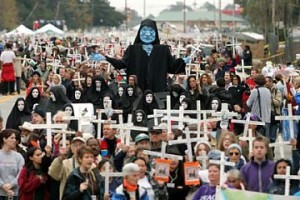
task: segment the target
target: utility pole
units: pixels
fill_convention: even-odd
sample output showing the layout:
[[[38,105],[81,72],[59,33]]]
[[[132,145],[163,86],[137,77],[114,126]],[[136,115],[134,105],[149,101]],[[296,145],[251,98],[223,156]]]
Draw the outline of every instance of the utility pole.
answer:
[[[275,32],[275,26],[276,22],[275,17],[275,0],[272,0],[272,27],[274,34]]]

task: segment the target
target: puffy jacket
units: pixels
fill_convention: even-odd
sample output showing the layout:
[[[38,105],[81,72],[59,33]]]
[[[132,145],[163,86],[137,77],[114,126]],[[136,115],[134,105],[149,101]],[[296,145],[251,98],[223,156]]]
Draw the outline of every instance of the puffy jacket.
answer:
[[[128,193],[124,189],[123,184],[119,186],[116,190],[116,191],[113,195],[112,200],[129,200],[131,199],[127,197],[129,196]],[[147,192],[144,188],[140,187],[138,187],[139,195],[139,199],[135,199],[138,200],[149,200],[149,198]]]

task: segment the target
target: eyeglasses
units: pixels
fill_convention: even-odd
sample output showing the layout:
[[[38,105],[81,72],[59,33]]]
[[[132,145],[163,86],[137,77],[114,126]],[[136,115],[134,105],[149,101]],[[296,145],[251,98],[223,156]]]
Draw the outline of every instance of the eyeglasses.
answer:
[[[232,156],[234,155],[237,156],[241,153],[235,152],[230,152],[229,155]]]

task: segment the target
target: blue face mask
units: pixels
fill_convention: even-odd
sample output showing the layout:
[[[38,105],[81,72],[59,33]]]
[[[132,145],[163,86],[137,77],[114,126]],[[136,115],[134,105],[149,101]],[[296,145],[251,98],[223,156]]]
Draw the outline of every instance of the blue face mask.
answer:
[[[154,29],[148,26],[143,26],[140,31],[140,37],[141,41],[145,44],[150,44],[155,41],[156,35],[156,33]]]

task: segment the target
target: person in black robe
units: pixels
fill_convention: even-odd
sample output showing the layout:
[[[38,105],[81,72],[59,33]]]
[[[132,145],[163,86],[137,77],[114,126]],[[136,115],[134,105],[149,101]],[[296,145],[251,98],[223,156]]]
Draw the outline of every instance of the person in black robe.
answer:
[[[54,116],[57,112],[58,110],[62,110],[64,106],[66,103],[70,103],[70,101],[67,97],[62,87],[60,86],[54,86],[50,88],[50,100],[49,100],[46,108],[46,112],[51,112],[52,116]]]
[[[71,116],[75,116],[74,111],[73,105],[70,103],[68,103],[64,105],[62,109],[64,111],[70,115]],[[71,130],[78,131],[78,121],[76,120],[70,120],[70,122],[68,126],[68,130]]]
[[[40,109],[44,110],[47,104],[48,100],[45,96],[44,98],[40,92],[39,88],[34,86],[34,87],[31,88],[26,98],[26,102],[31,112],[32,111],[34,110],[36,106],[39,106]]]
[[[112,64],[116,69],[126,68],[127,77],[127,81],[130,75],[136,75],[138,78],[138,85],[142,91],[149,89],[155,92],[161,92],[166,90],[167,86],[167,73],[175,74],[184,73],[185,71],[185,62],[181,59],[176,59],[171,55],[170,46],[166,45],[161,45],[160,42],[156,22],[150,19],[146,19],[141,22],[140,28],[133,45],[130,45],[126,50],[122,59],[120,60],[112,58],[106,56],[106,60]]]
[[[121,99],[119,106],[120,106],[119,108],[123,110],[123,121],[126,122],[127,122],[128,114],[132,114],[133,112],[133,108],[136,102],[137,98],[137,96],[134,90],[134,86],[132,85],[128,85],[125,89],[125,91]]]
[[[134,126],[147,127],[147,117],[144,111],[140,109],[135,111],[134,110],[133,117],[133,124]],[[138,131],[133,131],[135,130],[131,131],[131,137],[134,142],[136,137],[136,136],[142,132]]]
[[[185,93],[185,89],[183,88],[178,84],[174,84],[170,86],[172,87],[170,89],[171,105],[171,109],[174,109],[177,102],[179,102],[180,93],[181,95],[184,91]]]
[[[87,103],[92,103],[94,106],[94,110],[96,113],[97,109],[101,109],[103,106],[103,100],[104,94],[111,93],[111,92],[104,78],[100,75],[99,76],[95,76],[92,81],[92,85],[89,89],[87,93]]]
[[[71,102],[74,103],[87,103],[83,100],[85,99],[83,96],[83,90],[79,88],[75,89],[73,94],[72,95]]]
[[[19,127],[20,126],[24,123],[22,122],[28,121],[28,123],[31,119],[31,113],[30,109],[27,104],[24,98],[23,97],[19,97],[15,102],[15,103],[7,119],[6,125],[6,129],[15,129],[21,131]]]

